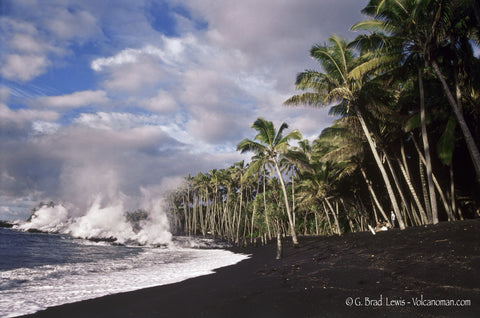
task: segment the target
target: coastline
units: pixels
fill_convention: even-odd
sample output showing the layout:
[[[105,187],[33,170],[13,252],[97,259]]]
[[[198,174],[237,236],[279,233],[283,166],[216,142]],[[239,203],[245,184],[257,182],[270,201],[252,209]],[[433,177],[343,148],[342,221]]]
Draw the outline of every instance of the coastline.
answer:
[[[290,239],[284,238],[284,259],[275,261],[275,242],[265,246],[228,249],[235,252],[253,256],[237,264],[217,269],[214,274],[193,278],[177,283],[144,289],[53,307],[24,317],[346,317],[370,317],[374,316],[397,317],[477,317],[480,312],[480,246],[480,219],[437,224],[433,226],[408,228],[402,231],[396,229],[374,235],[369,232],[355,233],[329,237],[300,237],[301,247],[293,249]]]

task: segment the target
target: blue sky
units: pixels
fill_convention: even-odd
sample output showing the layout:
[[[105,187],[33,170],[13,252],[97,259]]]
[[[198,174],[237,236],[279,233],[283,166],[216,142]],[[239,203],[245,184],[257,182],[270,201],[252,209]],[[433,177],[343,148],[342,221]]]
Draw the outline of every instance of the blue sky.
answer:
[[[316,68],[307,53],[313,44],[325,42],[332,32],[351,39],[356,35],[347,29],[362,18],[360,11],[367,1],[349,0],[261,0],[232,1],[198,0],[114,0],[2,0],[0,7],[0,196],[0,219],[19,219],[27,217],[31,208],[40,201],[51,200],[75,207],[79,211],[86,208],[100,195],[105,205],[121,199],[127,208],[134,208],[138,197],[159,194],[177,185],[186,174],[226,167],[246,157],[235,151],[236,145],[241,139],[255,135],[250,126],[257,117],[263,117],[276,123],[287,122],[291,128],[299,128],[308,139],[314,137],[333,120],[323,110],[281,107],[284,100],[295,93],[294,82],[296,74],[306,68]]]

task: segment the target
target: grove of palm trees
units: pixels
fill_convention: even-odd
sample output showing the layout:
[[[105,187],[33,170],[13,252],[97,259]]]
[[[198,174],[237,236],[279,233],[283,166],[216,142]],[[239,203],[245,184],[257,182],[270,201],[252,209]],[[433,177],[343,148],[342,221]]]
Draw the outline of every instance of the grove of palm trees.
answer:
[[[359,33],[350,43],[334,34],[311,47],[310,55],[317,63],[317,68],[298,73],[295,83],[299,93],[285,100],[283,107],[327,107],[336,120],[314,140],[303,139],[300,126],[288,131],[288,118],[277,128],[268,118],[258,118],[251,126],[257,133],[253,140],[245,139],[238,142],[237,151],[252,154],[249,162],[235,162],[229,167],[200,172],[195,176],[187,176],[180,187],[168,195],[169,208],[175,217],[177,231],[190,235],[212,236],[238,245],[259,244],[275,238],[280,245],[283,236],[290,236],[294,245],[298,244],[297,235],[331,235],[368,230],[368,226],[383,222],[391,223],[392,211],[399,229],[480,216],[480,156],[478,148],[480,137],[480,59],[473,53],[480,43],[480,4],[473,0],[371,0],[362,11],[367,19],[354,24],[350,29]]]

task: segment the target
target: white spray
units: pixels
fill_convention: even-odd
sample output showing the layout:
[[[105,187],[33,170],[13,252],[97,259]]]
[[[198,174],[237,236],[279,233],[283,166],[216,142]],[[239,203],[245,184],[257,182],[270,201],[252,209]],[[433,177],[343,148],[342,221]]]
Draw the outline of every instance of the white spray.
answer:
[[[159,198],[155,199],[144,197],[143,202],[142,209],[148,212],[149,215],[147,219],[141,221],[140,226],[141,230],[135,233],[131,223],[127,221],[124,207],[121,202],[112,203],[105,205],[101,205],[102,197],[98,196],[84,215],[73,218],[64,205],[60,204],[53,206],[45,205],[39,208],[32,216],[30,221],[15,227],[20,230],[37,230],[45,232],[53,232],[67,234],[79,238],[112,240],[120,244],[137,243],[143,245],[160,245],[171,243],[172,236],[169,230],[168,218],[162,208],[162,200]]]
[[[30,221],[18,226],[18,229],[27,231],[28,230],[40,230],[46,232],[61,232],[65,230],[68,226],[69,219],[67,210],[62,204],[54,206],[45,205],[41,207],[32,215]]]

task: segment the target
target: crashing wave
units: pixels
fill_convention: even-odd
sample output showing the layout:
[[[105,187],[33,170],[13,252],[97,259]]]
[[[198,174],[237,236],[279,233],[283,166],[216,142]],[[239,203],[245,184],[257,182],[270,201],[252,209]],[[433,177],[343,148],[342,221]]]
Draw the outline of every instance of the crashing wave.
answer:
[[[37,207],[33,212],[29,220],[21,224],[13,226],[14,228],[22,231],[66,234],[76,238],[80,238],[95,241],[105,241],[123,245],[130,244],[154,246],[160,246],[170,244],[172,240],[172,235],[169,230],[168,220],[166,216],[160,208],[159,204],[153,205],[147,216],[134,222],[128,219],[129,214],[124,212],[123,205],[119,203],[106,206],[102,206],[100,198],[97,198],[84,215],[76,217],[70,216],[69,212],[65,206],[61,204],[47,204]]]

